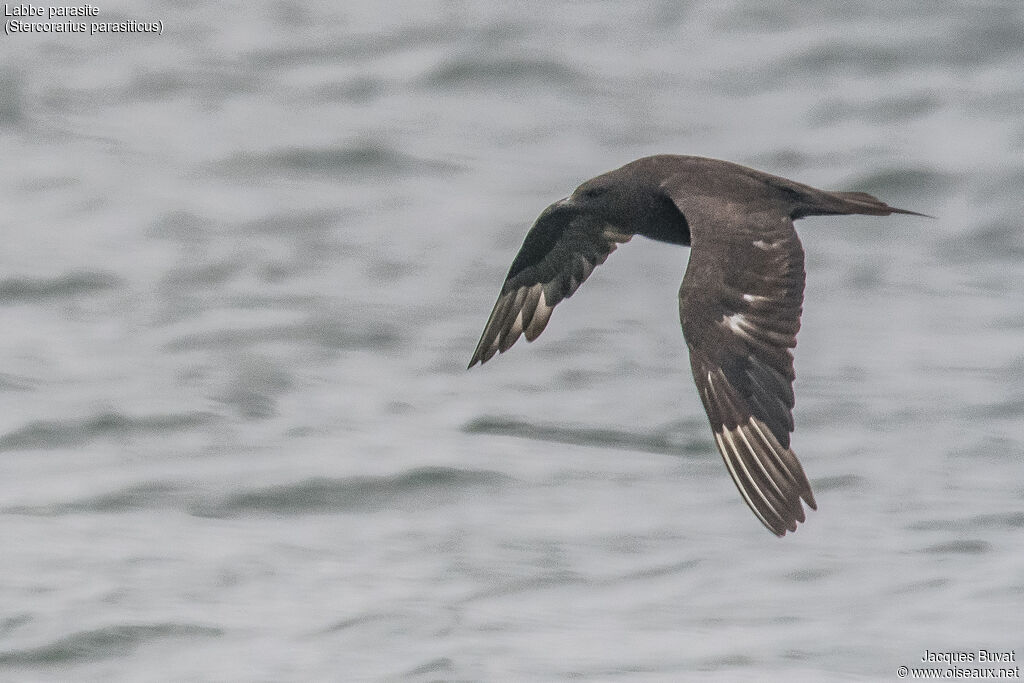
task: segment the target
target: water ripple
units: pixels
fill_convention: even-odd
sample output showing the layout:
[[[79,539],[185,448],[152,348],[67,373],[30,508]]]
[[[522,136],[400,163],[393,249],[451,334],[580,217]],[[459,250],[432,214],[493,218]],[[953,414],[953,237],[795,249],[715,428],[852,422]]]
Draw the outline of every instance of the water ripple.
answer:
[[[932,554],[981,554],[987,552],[991,549],[991,544],[983,541],[970,539],[961,539],[958,540],[932,545],[922,549],[921,552]]]
[[[472,420],[463,427],[462,432],[470,434],[486,434],[515,437],[569,444],[675,455],[684,454],[706,454],[710,445],[710,439],[702,436],[681,441],[675,430],[662,429],[654,432],[638,433],[598,428],[534,424],[514,419],[491,416],[482,416]]]
[[[0,451],[20,449],[50,449],[78,446],[107,435],[170,432],[191,429],[210,423],[215,417],[212,413],[202,412],[132,416],[111,412],[101,414],[82,420],[45,420],[31,422],[0,437]]]
[[[115,288],[121,284],[121,280],[112,273],[88,271],[70,272],[53,278],[16,277],[0,280],[0,304],[24,301],[36,301],[48,299],[70,298],[82,294],[86,294]]]
[[[429,87],[463,88],[468,87],[492,89],[506,88],[511,84],[524,82],[556,86],[560,88],[571,88],[576,92],[587,80],[587,76],[560,62],[550,59],[527,57],[496,57],[488,55],[475,55],[451,59],[439,66],[425,78],[425,84]]]
[[[985,530],[1008,530],[1024,528],[1024,512],[1015,511],[1005,513],[980,515],[965,519],[936,519],[920,521],[910,525],[906,528],[922,531],[949,530],[962,531],[970,529]]]
[[[221,503],[210,506],[197,506],[194,511],[197,515],[214,517],[253,514],[299,515],[338,512],[371,512],[389,509],[418,509],[454,503],[466,490],[482,488],[493,489],[512,481],[510,477],[493,471],[465,470],[443,467],[426,467],[386,476],[331,478],[318,478],[242,492],[229,497]]]
[[[14,125],[23,121],[24,115],[25,88],[23,86],[24,80],[20,74],[9,71],[0,72],[0,127]]]
[[[858,475],[847,474],[828,477],[823,477],[815,479],[813,485],[815,491],[820,492],[835,490],[864,490],[870,487],[867,479]]]
[[[119,625],[84,631],[60,638],[50,643],[32,648],[16,649],[0,652],[0,664],[19,665],[61,664],[81,660],[92,660],[123,656],[146,642],[167,638],[217,637],[223,634],[221,629],[202,626],[194,624],[160,623],[147,625]]]
[[[242,349],[267,343],[284,341],[312,343],[330,349],[344,350],[357,349],[392,349],[400,343],[401,337],[395,329],[384,321],[375,320],[359,325],[331,316],[311,318],[306,324],[259,327],[230,330],[215,330],[180,336],[164,345],[164,350],[171,352],[206,350],[222,350]]]
[[[451,163],[417,157],[401,152],[387,144],[372,142],[358,142],[347,145],[312,147],[294,147],[261,153],[245,152],[232,156],[219,165],[230,173],[261,175],[279,173],[293,173],[335,176],[341,175],[361,178],[397,175],[424,175],[455,172],[460,168]]]

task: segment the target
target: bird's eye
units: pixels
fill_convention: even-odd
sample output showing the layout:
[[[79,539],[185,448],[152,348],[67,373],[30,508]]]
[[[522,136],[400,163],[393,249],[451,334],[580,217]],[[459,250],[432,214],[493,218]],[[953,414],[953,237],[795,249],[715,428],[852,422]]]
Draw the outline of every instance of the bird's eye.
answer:
[[[606,188],[602,187],[591,187],[583,190],[582,194],[584,198],[588,199],[592,199],[600,196],[606,192]]]

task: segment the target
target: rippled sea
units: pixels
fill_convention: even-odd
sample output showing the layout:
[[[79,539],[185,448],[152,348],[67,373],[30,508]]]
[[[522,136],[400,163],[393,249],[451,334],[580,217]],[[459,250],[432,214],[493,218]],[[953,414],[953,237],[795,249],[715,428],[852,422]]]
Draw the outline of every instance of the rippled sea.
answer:
[[[1024,650],[1024,3],[1004,2],[731,1],[626,3],[100,2],[98,21],[163,21],[164,34],[15,34],[0,39],[0,680],[170,681],[889,680],[928,651]],[[937,216],[807,218],[797,224],[807,252],[808,288],[797,356],[795,440],[820,506],[794,534],[773,538],[745,507],[722,465],[691,379],[675,301],[688,250],[638,239],[617,251],[556,314],[542,337],[469,372],[465,368],[515,251],[539,211],[589,177],[652,152],[725,158],[821,187],[872,192],[891,204]]]

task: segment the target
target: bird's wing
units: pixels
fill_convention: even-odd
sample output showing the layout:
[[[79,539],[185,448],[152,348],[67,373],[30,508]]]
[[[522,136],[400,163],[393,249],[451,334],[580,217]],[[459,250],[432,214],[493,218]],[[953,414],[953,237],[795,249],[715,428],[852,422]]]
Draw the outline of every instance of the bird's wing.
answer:
[[[528,233],[521,248],[513,262],[469,365],[485,362],[497,353],[507,351],[523,333],[531,342],[543,331],[556,304],[572,295],[598,264],[602,264],[618,244],[627,241],[633,236],[596,217],[563,202],[557,202],[545,210]]]
[[[800,322],[805,276],[803,251],[791,219],[776,211],[746,213],[741,207],[722,204],[711,208],[697,204],[699,208],[680,206],[691,228],[691,256],[679,293],[680,316],[695,381],[714,433],[715,442],[742,497],[761,522],[779,537],[805,519],[801,498],[813,509],[817,509],[806,475],[790,446],[790,434],[793,430],[793,358],[789,349],[795,346]]]

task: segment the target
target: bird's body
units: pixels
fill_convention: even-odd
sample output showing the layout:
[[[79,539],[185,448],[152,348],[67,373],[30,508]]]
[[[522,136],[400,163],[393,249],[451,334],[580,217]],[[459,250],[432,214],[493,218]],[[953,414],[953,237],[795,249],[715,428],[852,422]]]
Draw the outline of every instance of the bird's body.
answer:
[[[810,485],[791,447],[794,372],[792,352],[800,324],[804,284],[804,254],[792,221],[808,215],[917,213],[891,207],[865,193],[825,191],[729,162],[692,156],[662,155],[643,158],[582,183],[572,195],[549,206],[536,221],[515,258],[469,366],[507,350],[523,334],[532,342],[545,327],[554,306],[569,296],[616,247],[637,235],[692,248],[679,294],[680,317],[694,378],[719,450],[744,500],[763,524],[779,537],[805,519],[801,501],[816,510]]]

